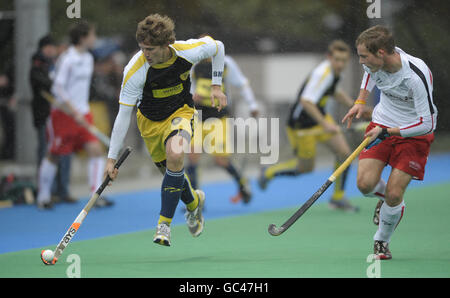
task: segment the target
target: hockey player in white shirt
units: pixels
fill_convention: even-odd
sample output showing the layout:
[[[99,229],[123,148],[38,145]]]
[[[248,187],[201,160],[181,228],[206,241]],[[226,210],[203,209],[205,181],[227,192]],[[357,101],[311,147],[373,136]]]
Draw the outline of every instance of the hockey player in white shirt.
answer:
[[[52,106],[51,114],[47,123],[47,129],[49,149],[47,155],[41,163],[39,171],[39,190],[37,198],[38,207],[42,209],[50,209],[52,205],[50,197],[51,186],[57,171],[57,163],[59,156],[71,154],[84,148],[89,156],[88,169],[88,179],[91,193],[95,191],[102,182],[103,170],[105,166],[104,152],[97,138],[84,127],[93,123],[92,115],[89,110],[89,92],[93,67],[93,58],[88,50],[93,47],[96,40],[95,28],[83,20],[73,25],[68,33],[72,43],[67,51],[63,53],[57,62],[54,82],[51,90],[57,102]],[[111,205],[113,203],[103,198],[97,202],[97,206]]]
[[[375,84],[381,91],[380,102],[375,106],[372,116],[372,122],[367,128],[365,137],[371,137],[371,142],[359,157],[357,180],[357,186],[362,193],[367,196],[375,196],[380,199],[375,210],[374,223],[378,225],[378,229],[374,236],[374,253],[381,259],[391,259],[392,255],[388,247],[392,234],[403,216],[405,207],[404,198],[405,190],[412,179],[423,180],[425,167],[431,143],[434,139],[434,131],[436,127],[437,109],[433,102],[433,80],[431,71],[421,59],[409,55],[395,45],[394,39],[390,31],[386,27],[378,25],[363,31],[355,42],[360,62],[363,66],[365,71],[359,96],[354,105],[345,116],[341,122],[348,121],[349,128],[354,117],[359,118],[365,109],[365,102]],[[387,183],[381,179],[381,173],[386,165],[390,165],[392,169]]]

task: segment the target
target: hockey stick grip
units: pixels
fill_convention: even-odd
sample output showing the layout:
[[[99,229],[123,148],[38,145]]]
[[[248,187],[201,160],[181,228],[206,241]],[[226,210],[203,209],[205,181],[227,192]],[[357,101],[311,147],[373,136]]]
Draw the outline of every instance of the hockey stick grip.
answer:
[[[127,147],[126,147],[124,151],[119,158],[114,166],[115,169],[118,169],[131,152],[132,150],[133,149],[129,146]],[[111,179],[109,175],[107,175],[104,180],[103,182],[98,189],[97,188],[96,194],[100,195],[103,191],[106,186],[110,183]]]
[[[359,154],[369,143],[370,142],[370,138],[368,137],[363,140],[363,141],[353,152],[334,172],[329,178],[330,181],[334,182],[342,173],[353,161]]]
[[[128,156],[131,153],[132,149],[129,145],[128,147],[126,147],[124,151],[116,163],[114,167],[114,168],[118,169],[124,161]]]

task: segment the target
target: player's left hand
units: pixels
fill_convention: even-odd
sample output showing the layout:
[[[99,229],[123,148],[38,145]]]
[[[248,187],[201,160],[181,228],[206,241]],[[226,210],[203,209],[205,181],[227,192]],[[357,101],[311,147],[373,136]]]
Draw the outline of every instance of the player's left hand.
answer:
[[[227,96],[223,93],[220,85],[212,85],[211,88],[211,103],[212,107],[216,107],[215,102],[215,98],[217,98],[219,103],[218,108],[217,106],[218,111],[220,111],[227,106]]]
[[[364,135],[364,138],[369,137],[370,137],[370,142],[367,146],[366,149],[370,149],[372,147],[377,145],[387,138],[389,135],[387,132],[387,130],[383,130],[383,128],[379,126],[376,126]]]

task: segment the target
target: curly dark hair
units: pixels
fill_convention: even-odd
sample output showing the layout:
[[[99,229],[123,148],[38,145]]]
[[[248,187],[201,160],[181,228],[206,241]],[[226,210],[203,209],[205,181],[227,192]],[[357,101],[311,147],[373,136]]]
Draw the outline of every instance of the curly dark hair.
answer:
[[[151,14],[145,18],[145,19],[138,23],[136,35],[136,39],[138,43],[150,44],[154,46],[161,46],[174,43],[175,41],[175,25],[172,19],[167,16],[162,16],[158,14]]]

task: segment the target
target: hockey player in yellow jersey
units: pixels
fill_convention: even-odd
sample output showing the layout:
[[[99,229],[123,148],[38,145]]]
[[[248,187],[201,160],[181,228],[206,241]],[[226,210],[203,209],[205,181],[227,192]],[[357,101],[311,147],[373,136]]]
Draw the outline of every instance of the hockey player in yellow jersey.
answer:
[[[336,39],[329,44],[327,55],[327,59],[314,68],[311,73],[303,84],[296,100],[291,108],[286,129],[289,141],[296,157],[288,161],[276,164],[262,170],[258,181],[261,188],[265,189],[270,180],[278,176],[296,176],[310,172],[314,169],[317,142],[325,143],[331,150],[336,157],[336,168],[350,155],[351,150],[340,128],[335,122],[330,114],[326,114],[325,107],[330,96],[347,107],[353,107],[353,100],[344,92],[337,87],[342,72],[345,68],[350,57],[350,47],[344,42]],[[357,211],[358,207],[352,206],[346,198],[344,190],[348,169],[336,180],[335,189],[329,204],[330,208],[350,211]]]
[[[191,72],[191,79],[192,81],[191,90],[196,108],[199,112],[199,118],[196,127],[197,131],[202,131],[193,135],[193,151],[188,155],[189,163],[186,169],[192,184],[196,188],[198,184],[197,167],[201,156],[201,152],[195,152],[194,148],[201,148],[203,152],[210,153],[213,157],[216,164],[223,169],[231,176],[238,186],[238,194],[232,198],[232,202],[236,203],[241,200],[245,204],[249,203],[251,199],[251,192],[248,180],[239,169],[237,169],[230,158],[231,152],[226,151],[229,134],[229,130],[226,119],[230,116],[227,107],[219,111],[211,106],[211,59],[205,59],[194,66]],[[254,117],[258,115],[259,109],[252,90],[247,79],[242,73],[236,62],[229,56],[225,56],[225,62],[223,78],[223,89],[226,95],[230,86],[238,88],[241,96],[246,102],[249,107],[250,115]],[[210,135],[215,136],[210,143],[204,141]],[[211,148],[203,148],[206,146]]]
[[[169,17],[156,14],[151,14],[138,24],[136,35],[137,42],[141,50],[136,53],[125,68],[119,101],[120,107],[113,128],[105,173],[114,179],[118,173],[114,165],[128,129],[133,108],[137,106],[137,125],[152,159],[164,176],[161,189],[161,210],[153,242],[170,247],[170,225],[180,198],[186,206],[186,221],[190,232],[195,238],[203,231],[204,219],[202,213],[205,197],[203,192],[192,188],[188,177],[184,172],[184,154],[193,134],[193,126],[195,109],[190,89],[190,70],[194,64],[204,59],[212,58],[211,96],[212,106],[221,111],[227,104],[227,99],[221,88],[225,54],[223,43],[208,36],[198,39],[191,39],[184,41],[176,41],[173,22]]]

